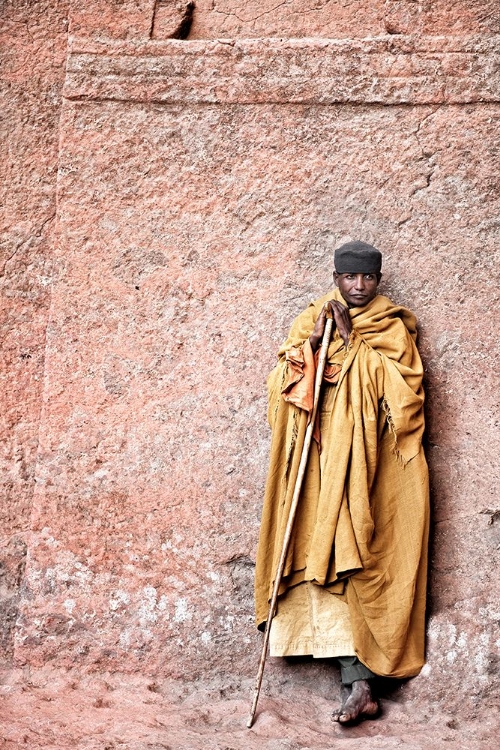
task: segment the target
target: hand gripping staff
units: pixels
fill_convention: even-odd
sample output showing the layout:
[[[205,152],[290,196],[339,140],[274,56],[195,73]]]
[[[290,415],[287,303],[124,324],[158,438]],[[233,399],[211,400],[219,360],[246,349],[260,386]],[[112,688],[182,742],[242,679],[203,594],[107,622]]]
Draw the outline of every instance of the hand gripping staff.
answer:
[[[321,387],[333,323],[329,306],[326,311],[327,317],[320,352],[315,379],[313,406],[311,417],[306,430],[295,486],[284,536],[282,549],[274,581],[274,586],[264,633],[263,645],[256,682],[253,701],[247,725],[248,729],[252,727],[259,697],[266,658],[272,620],[275,612],[279,588],[284,569],[303,480],[305,473],[315,422]]]

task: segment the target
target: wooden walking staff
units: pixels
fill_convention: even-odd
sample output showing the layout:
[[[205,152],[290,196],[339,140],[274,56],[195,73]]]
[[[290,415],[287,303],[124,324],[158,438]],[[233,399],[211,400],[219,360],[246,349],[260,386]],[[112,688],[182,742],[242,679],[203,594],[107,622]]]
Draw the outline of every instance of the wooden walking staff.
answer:
[[[333,320],[329,304],[326,309],[327,318],[323,335],[315,379],[313,406],[310,419],[306,431],[295,486],[284,536],[282,549],[275,577],[274,586],[265,628],[263,645],[256,682],[253,701],[247,725],[248,729],[252,727],[259,697],[266,658],[272,620],[275,612],[279,589],[284,569],[303,480],[305,474],[315,422],[323,376],[333,324]]]

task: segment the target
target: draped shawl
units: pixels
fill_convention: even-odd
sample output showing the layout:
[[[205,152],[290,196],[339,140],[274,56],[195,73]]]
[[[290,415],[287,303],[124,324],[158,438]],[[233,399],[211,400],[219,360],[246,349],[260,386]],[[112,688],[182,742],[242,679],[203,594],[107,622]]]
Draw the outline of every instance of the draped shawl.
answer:
[[[424,429],[422,376],[423,369],[416,345],[416,319],[409,310],[393,304],[388,298],[378,294],[367,306],[350,309],[353,328],[347,348],[336,330],[329,347],[327,364],[340,370],[335,388],[328,445],[321,443],[321,472],[318,445],[313,441],[279,594],[302,581],[312,581],[345,598],[348,602],[355,649],[359,659],[378,675],[398,677],[417,675],[424,661],[424,629],[429,511],[427,466],[421,444]],[[314,302],[294,321],[289,336],[278,353],[278,364],[268,378],[269,404],[268,416],[272,431],[270,463],[263,509],[256,568],[256,617],[259,628],[265,623],[308,420],[308,412],[287,400],[283,393],[291,376],[287,355],[304,345],[326,300],[336,299],[345,304],[338,289]]]

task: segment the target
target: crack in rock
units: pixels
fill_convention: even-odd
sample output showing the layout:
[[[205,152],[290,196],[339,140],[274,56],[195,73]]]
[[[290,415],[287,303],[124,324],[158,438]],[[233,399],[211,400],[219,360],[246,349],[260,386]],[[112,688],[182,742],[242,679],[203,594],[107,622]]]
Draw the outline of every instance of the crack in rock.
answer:
[[[483,509],[483,510],[479,512],[484,515],[489,515],[490,517],[488,521],[488,526],[492,526],[494,523],[500,519],[500,510]]]
[[[190,0],[189,2],[178,5],[175,9],[182,14],[180,19],[174,29],[169,33],[165,35],[158,33],[158,11],[163,7],[167,6],[166,0],[156,0],[154,5],[150,30],[150,39],[163,38],[185,40],[188,38],[192,26],[194,15],[194,11],[196,6],[194,1]]]

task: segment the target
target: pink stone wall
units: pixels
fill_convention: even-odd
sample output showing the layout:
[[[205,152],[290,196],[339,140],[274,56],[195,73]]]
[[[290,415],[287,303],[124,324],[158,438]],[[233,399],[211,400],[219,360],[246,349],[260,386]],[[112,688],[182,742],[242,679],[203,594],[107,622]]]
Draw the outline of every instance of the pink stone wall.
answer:
[[[497,0],[380,0],[216,0],[197,0],[197,8],[190,38],[273,37],[304,37],[349,38],[369,37],[387,34],[412,34],[419,33],[433,35],[480,33],[496,34],[500,32],[500,19]]]
[[[288,15],[281,38],[216,40],[202,27],[216,8],[199,1],[190,42],[170,38],[181,21],[167,3],[97,4],[73,8],[56,159],[54,149],[33,158],[59,168],[50,279],[51,307],[40,318],[38,374],[44,390],[23,385],[16,398],[32,399],[30,474],[41,406],[34,500],[8,506],[22,527],[29,550],[14,648],[17,666],[133,671],[188,680],[216,674],[250,676],[255,672],[260,641],[253,627],[252,578],[269,438],[266,422],[265,378],[292,317],[312,298],[329,289],[333,247],[351,237],[378,244],[385,256],[384,291],[418,313],[428,389],[428,437],[434,508],[429,609],[428,665],[404,692],[406,700],[428,700],[477,713],[496,701],[499,525],[498,484],[498,209],[498,39],[486,25],[487,3],[454,4],[456,22],[447,36],[384,33],[370,15],[383,5],[356,5],[363,33],[344,34],[337,25],[354,6],[337,3],[281,4],[312,10]],[[314,4],[332,23],[327,35],[308,25]],[[259,25],[227,28],[227,35],[270,37]],[[33,223],[39,201],[32,183],[27,213]],[[284,666],[269,666],[278,681],[292,679]],[[431,13],[431,4],[389,2],[382,7],[417,5]],[[7,546],[17,541],[14,526],[5,536]],[[29,172],[28,160],[18,167],[20,180]],[[45,189],[53,207],[54,181]],[[29,140],[12,118],[22,143]]]
[[[0,263],[0,316],[2,331],[2,353],[0,365],[1,462],[0,541],[0,668],[12,658],[13,634],[25,561],[29,529],[44,373],[45,341],[52,275],[50,244],[56,213],[55,189],[57,172],[58,130],[67,46],[68,2],[2,2],[0,41],[2,56],[0,79],[2,102],[2,126],[1,191],[2,205]]]

